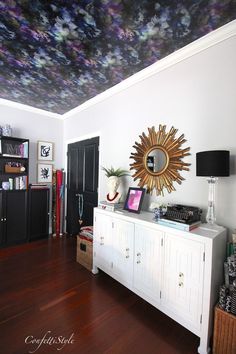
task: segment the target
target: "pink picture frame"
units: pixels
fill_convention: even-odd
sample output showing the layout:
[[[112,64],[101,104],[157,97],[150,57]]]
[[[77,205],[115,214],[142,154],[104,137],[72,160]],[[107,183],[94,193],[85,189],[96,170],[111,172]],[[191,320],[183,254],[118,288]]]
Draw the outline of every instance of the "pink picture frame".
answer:
[[[145,189],[143,188],[134,187],[130,187],[127,194],[126,200],[124,206],[124,210],[125,210],[136,213],[140,213],[143,200],[145,192]]]

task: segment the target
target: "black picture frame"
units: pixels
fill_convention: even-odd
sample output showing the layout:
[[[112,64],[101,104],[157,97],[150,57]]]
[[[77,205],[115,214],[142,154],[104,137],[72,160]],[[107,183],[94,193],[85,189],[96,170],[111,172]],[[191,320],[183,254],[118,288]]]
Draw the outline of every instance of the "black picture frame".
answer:
[[[130,187],[128,191],[123,209],[134,213],[140,213],[144,196],[145,194],[146,189],[145,188],[131,187]]]

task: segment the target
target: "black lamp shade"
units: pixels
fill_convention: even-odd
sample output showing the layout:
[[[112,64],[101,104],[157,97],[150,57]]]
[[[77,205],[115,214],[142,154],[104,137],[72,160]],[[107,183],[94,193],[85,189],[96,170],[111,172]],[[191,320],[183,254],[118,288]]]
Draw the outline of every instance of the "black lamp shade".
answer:
[[[217,150],[213,151],[208,151],[198,152],[196,155],[196,174],[197,176],[218,177],[226,177],[230,175],[229,166],[229,159],[230,155],[229,151],[221,150]]]

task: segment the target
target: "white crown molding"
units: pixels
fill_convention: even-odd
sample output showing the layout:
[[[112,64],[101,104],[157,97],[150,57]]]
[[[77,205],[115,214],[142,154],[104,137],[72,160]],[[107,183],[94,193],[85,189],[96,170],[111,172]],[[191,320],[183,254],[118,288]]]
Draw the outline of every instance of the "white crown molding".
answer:
[[[144,69],[126,79],[114,86],[101,93],[75,108],[62,115],[29,106],[0,98],[0,105],[3,105],[16,108],[34,113],[40,114],[52,118],[63,119],[63,120],[75,115],[84,110],[98,103],[103,101],[120,92],[144,80],[157,73],[186,59],[236,35],[236,19],[213,31],[191,43],[169,55]]]
[[[25,111],[31,112],[37,114],[42,115],[49,118],[63,119],[63,115],[62,115],[44,110],[40,109],[27,105],[4,99],[0,98],[0,105],[14,108],[19,109]]]
[[[236,35],[236,20],[235,20],[215,30],[200,38],[162,59],[133,75],[114,86],[101,93],[94,97],[77,107],[62,115],[63,119],[66,119],[77,114],[82,111],[98,103],[103,101],[108,98],[142,81],[159,72],[182,61],[211,47]]]

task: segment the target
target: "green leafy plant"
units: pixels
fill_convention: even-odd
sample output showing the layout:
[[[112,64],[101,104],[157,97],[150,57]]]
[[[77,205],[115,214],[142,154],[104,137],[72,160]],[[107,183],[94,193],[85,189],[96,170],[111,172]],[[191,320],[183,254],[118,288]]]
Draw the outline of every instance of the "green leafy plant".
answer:
[[[102,167],[102,170],[106,172],[105,173],[106,177],[116,176],[118,177],[127,176],[129,175],[129,171],[125,170],[120,169],[122,168],[114,169],[111,165],[111,168],[108,168]]]

